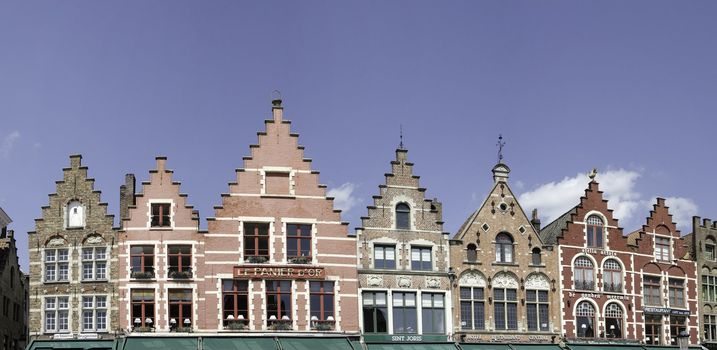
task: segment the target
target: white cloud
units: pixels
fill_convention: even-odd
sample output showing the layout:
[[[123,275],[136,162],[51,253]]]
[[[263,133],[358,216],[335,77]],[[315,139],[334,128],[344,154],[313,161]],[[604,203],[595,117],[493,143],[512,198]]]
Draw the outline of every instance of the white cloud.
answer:
[[[538,207],[541,218],[547,223],[552,221],[579,203],[579,199],[583,194],[588,185],[589,180],[586,174],[578,174],[573,177],[566,177],[562,180],[541,185],[534,189],[519,196],[520,204],[527,210]],[[642,204],[641,195],[635,189],[636,180],[642,175],[638,172],[621,169],[616,169],[599,174],[597,179],[600,183],[600,187],[609,203],[609,207],[614,210],[614,214],[617,219],[628,221]]]
[[[16,130],[5,136],[0,145],[0,157],[7,158],[12,150],[15,143],[20,137],[20,133]]]
[[[600,184],[600,189],[608,201],[608,207],[614,210],[613,216],[621,221],[619,225],[627,228],[642,225],[656,201],[654,195],[651,199],[644,199],[643,195],[636,190],[637,181],[642,175],[642,171],[636,171],[621,169],[617,169],[598,174],[597,180]],[[526,192],[519,196],[519,200],[523,208],[527,210],[538,208],[541,218],[546,225],[579,203],[579,198],[585,194],[584,190],[588,187],[589,179],[585,174],[578,174],[573,177],[566,177],[562,180],[537,186],[534,190]],[[691,216],[697,213],[698,207],[691,199],[682,197],[670,197],[665,199],[674,220],[682,230],[688,229],[691,222]]]
[[[673,217],[673,221],[676,223],[683,234],[689,233],[691,229],[692,217],[698,213],[698,206],[694,201],[688,198],[680,197],[666,197],[665,203]]]
[[[327,194],[330,197],[334,197],[334,205],[336,209],[340,209],[344,212],[348,211],[356,205],[360,201],[355,197],[354,197],[353,193],[357,186],[352,183],[345,183],[337,188],[333,188],[328,191]]]

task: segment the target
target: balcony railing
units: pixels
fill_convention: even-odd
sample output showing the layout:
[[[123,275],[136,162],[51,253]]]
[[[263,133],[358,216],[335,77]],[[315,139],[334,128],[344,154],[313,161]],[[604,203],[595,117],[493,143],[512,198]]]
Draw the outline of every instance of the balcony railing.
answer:
[[[622,292],[623,288],[621,283],[604,283],[603,285],[603,289],[605,292],[609,292],[618,293]]]
[[[134,279],[151,279],[155,278],[155,273],[153,268],[145,268],[145,270],[143,271],[132,271],[130,277]]]
[[[189,279],[193,278],[192,270],[191,267],[184,267],[180,269],[177,267],[170,267],[168,271],[168,278],[175,279]]]
[[[590,291],[594,290],[595,285],[594,281],[590,280],[576,280],[575,283],[575,289],[578,290],[590,290]]]

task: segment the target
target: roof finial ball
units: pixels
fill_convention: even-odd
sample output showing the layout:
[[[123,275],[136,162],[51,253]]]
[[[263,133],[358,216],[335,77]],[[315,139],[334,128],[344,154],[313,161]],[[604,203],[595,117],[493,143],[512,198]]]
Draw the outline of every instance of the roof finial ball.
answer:
[[[272,95],[272,103],[273,107],[281,107],[282,101],[281,96],[281,92],[278,90],[273,90]]]
[[[597,176],[598,172],[597,168],[593,168],[591,172],[588,175],[588,177],[592,180],[590,181],[594,181],[596,176]]]

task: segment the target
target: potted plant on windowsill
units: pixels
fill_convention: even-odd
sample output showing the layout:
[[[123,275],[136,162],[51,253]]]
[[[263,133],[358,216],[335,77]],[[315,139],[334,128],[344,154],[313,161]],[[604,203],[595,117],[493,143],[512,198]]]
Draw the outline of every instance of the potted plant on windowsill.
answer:
[[[131,276],[131,278],[138,279],[153,279],[154,277],[154,271],[152,270],[147,270],[145,271],[132,271]]]
[[[312,330],[323,331],[327,331],[332,330],[334,329],[335,321],[333,316],[329,316],[324,320],[318,320],[318,316],[312,316],[311,319],[311,326]]]
[[[176,319],[172,318],[169,323],[170,323],[170,331],[173,332],[177,332],[188,333],[192,332],[191,321],[189,318],[185,318],[182,325],[178,325]]]
[[[268,260],[268,258],[264,256],[249,256],[245,258],[245,262],[250,263],[257,264],[266,263]]]
[[[225,329],[232,330],[244,330],[248,329],[248,320],[246,320],[242,314],[239,314],[236,318],[232,315],[228,315],[226,319],[226,324]]]
[[[309,264],[312,262],[312,258],[309,256],[299,256],[297,257],[293,257],[289,259],[289,262],[295,264]]]
[[[190,279],[193,277],[192,272],[190,268],[184,268],[180,270],[177,268],[170,268],[168,275],[169,278],[176,279]]]
[[[269,327],[267,327],[271,330],[292,330],[293,328],[293,324],[289,317],[286,315],[282,316],[280,320],[275,317],[277,316],[272,315],[269,319]]]

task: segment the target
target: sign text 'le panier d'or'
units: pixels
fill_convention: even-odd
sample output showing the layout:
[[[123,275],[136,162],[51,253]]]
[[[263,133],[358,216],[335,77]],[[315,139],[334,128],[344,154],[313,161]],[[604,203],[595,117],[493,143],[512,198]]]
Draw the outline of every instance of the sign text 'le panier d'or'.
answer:
[[[275,266],[247,265],[242,266],[234,266],[234,277],[237,278],[262,279],[325,279],[325,272],[323,267],[319,267]]]

